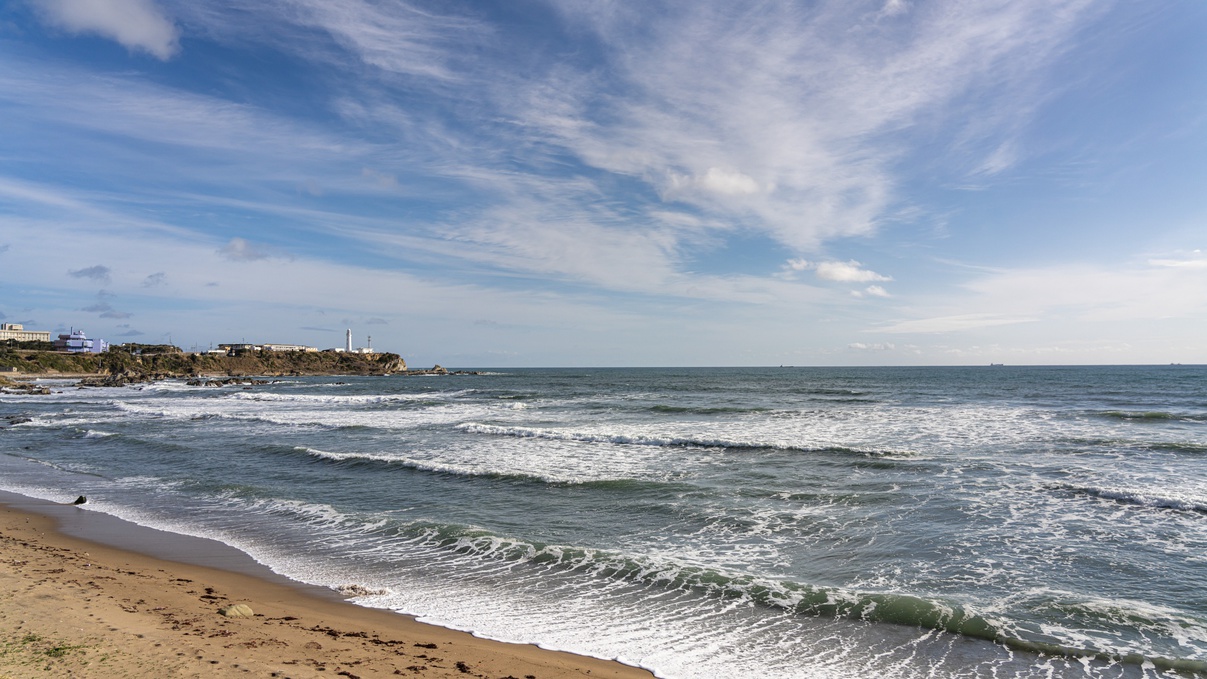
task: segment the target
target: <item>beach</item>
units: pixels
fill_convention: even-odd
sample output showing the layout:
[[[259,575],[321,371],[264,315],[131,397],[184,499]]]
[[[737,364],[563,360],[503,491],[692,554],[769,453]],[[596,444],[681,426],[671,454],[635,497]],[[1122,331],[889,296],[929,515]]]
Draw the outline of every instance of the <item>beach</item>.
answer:
[[[80,507],[62,505],[6,493],[0,499],[0,677],[194,677],[237,676],[274,677],[459,677],[551,679],[577,677],[649,678],[647,672],[616,663],[540,649],[534,646],[496,642],[419,622],[402,615],[347,603],[334,592],[287,581],[231,548],[213,542],[148,529]],[[174,552],[184,560],[167,559],[66,534],[64,526],[71,532],[93,532],[124,546],[144,541],[151,550]],[[226,618],[218,611],[232,604],[246,604],[254,611],[251,618]]]

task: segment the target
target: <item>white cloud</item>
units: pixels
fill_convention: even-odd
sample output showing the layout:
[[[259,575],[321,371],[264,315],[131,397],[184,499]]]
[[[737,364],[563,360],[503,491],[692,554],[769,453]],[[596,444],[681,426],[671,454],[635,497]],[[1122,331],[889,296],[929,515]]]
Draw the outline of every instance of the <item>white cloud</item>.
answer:
[[[756,11],[726,3],[697,2],[642,11],[593,2],[560,2],[555,5],[574,23],[598,34],[607,62],[607,83],[553,70],[541,87],[557,90],[560,114],[554,124],[546,113],[548,98],[500,95],[503,105],[547,139],[555,140],[591,166],[646,180],[665,197],[742,220],[743,228],[760,231],[795,249],[810,250],[830,239],[873,233],[895,201],[897,163],[909,149],[909,130],[919,124],[943,125],[954,145],[988,137],[997,149],[983,164],[982,171],[1004,172],[1018,157],[1010,138],[1032,111],[1031,98],[1011,95],[1031,86],[1027,77],[1050,65],[1054,56],[1076,43],[1070,39],[1093,4],[1090,0],[1025,1],[923,6],[892,0],[869,12],[867,3],[821,2],[804,9],[791,3],[763,4]],[[982,142],[971,152],[985,158]]]
[[[906,13],[910,7],[909,3],[905,0],[887,0],[880,11],[879,15],[883,17],[891,17]]]
[[[890,333],[918,333],[923,334],[956,332],[1005,325],[1034,322],[1040,319],[1023,317],[1005,317],[993,314],[979,313],[971,313],[959,315],[918,319],[898,322],[885,327],[876,328],[876,331]]]
[[[1102,323],[1111,333],[1122,334],[1156,321],[1199,323],[1207,316],[1207,266],[1200,266],[1194,257],[1179,257],[1113,266],[1083,264],[995,271],[978,276],[962,286],[964,292],[951,294],[933,300],[933,304],[913,308],[916,318],[903,320],[875,330],[894,333],[939,333],[972,330],[1003,325],[1043,322],[1045,327],[1079,326],[1084,333],[1085,324]]]
[[[992,175],[1000,173],[1010,168],[1018,161],[1019,153],[1015,142],[1007,141],[998,146],[984,161],[976,173],[984,175]]]
[[[218,250],[218,253],[229,260],[242,262],[268,259],[271,255],[269,251],[262,246],[251,243],[245,239],[237,237],[233,237],[228,243]]]
[[[116,41],[132,51],[143,51],[165,61],[179,51],[179,33],[169,18],[152,0],[34,0],[46,22],[71,33],[93,33]]]
[[[1171,268],[1188,268],[1192,269],[1201,268],[1207,268],[1207,256],[1197,249],[1187,255],[1163,258],[1153,258],[1148,260],[1148,263],[1153,266]]]
[[[863,268],[859,262],[852,260],[846,262],[830,261],[817,263],[814,267],[817,277],[827,281],[854,283],[871,282],[875,281],[880,282],[893,280],[891,278]]]
[[[896,346],[892,343],[871,343],[855,342],[847,345],[848,349],[859,351],[888,351],[895,350]]]
[[[713,167],[701,175],[691,176],[680,175],[672,173],[669,180],[669,185],[665,193],[668,196],[673,196],[695,189],[699,189],[710,193],[729,197],[751,195],[760,192],[760,186],[753,178],[740,172]]]

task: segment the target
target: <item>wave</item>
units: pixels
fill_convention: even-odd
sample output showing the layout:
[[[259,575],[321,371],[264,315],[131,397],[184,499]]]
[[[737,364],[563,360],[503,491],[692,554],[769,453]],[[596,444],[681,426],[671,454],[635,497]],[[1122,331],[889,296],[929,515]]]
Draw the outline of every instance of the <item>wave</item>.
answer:
[[[799,615],[924,628],[994,642],[1015,650],[1040,654],[1139,665],[1150,664],[1162,670],[1199,673],[1207,672],[1207,662],[1185,658],[1171,658],[1119,648],[1083,646],[1055,641],[1050,626],[1032,635],[1003,618],[978,612],[974,607],[948,600],[898,592],[860,592],[842,588],[768,579],[646,557],[629,556],[585,548],[539,544],[495,535],[483,530],[446,524],[416,523],[402,528],[394,535],[435,548],[440,553],[461,558],[468,556],[492,563],[502,562],[614,582],[626,582],[651,589],[686,592],[731,604],[746,603]],[[1155,611],[1151,620],[1144,611],[1131,610],[1132,623],[1148,630],[1202,625],[1169,612]],[[1087,624],[1112,621],[1113,613],[1092,602],[1064,604],[1065,609]],[[482,566],[496,571],[488,562]]]
[[[112,400],[111,405],[120,411],[131,415],[169,420],[183,420],[200,422],[211,421],[223,421],[266,424],[291,427],[312,427],[324,430],[350,430],[376,428],[366,422],[376,419],[372,414],[354,410],[344,411],[336,409],[308,411],[283,411],[279,413],[268,411],[252,413],[213,410],[211,405],[205,410],[177,406],[172,408],[162,407],[158,408]]]
[[[223,397],[229,399],[262,402],[276,402],[332,405],[353,404],[366,404],[421,401],[431,401],[437,396],[445,398],[455,397],[467,392],[450,392],[437,395],[428,393],[418,394],[376,394],[354,395],[292,394],[287,394],[267,392],[235,392]]]
[[[1157,495],[1133,489],[1084,486],[1069,484],[1052,484],[1051,489],[1076,495],[1093,497],[1116,502],[1122,504],[1157,509],[1174,510],[1207,514],[1207,501],[1190,498],[1165,495]]]
[[[1207,452],[1207,444],[1201,444],[1186,442],[1152,442],[1150,443],[1142,443],[1139,447],[1155,450],[1163,450],[1177,452],[1200,453]]]
[[[1091,413],[1100,418],[1126,421],[1153,422],[1175,421],[1192,422],[1207,422],[1207,414],[1178,413],[1162,411],[1134,411],[1111,410]]]
[[[116,433],[100,431],[96,430],[87,430],[85,434],[84,433],[84,438],[89,439],[98,439],[105,438],[117,435]]]
[[[577,476],[492,469],[485,469],[475,466],[411,458],[403,456],[375,453],[345,453],[326,451],[303,446],[299,446],[292,449],[319,459],[352,465],[379,465],[396,466],[416,471],[472,478],[483,478],[555,485],[624,488],[639,488],[653,486],[660,488],[677,487],[682,484],[669,484],[664,482],[623,477],[587,478]]]
[[[709,415],[740,414],[770,412],[770,408],[756,407],[743,407],[731,406],[705,407],[675,406],[660,404],[649,407],[647,411],[665,414],[690,414]]]
[[[661,447],[702,448],[749,450],[770,450],[807,453],[836,453],[890,460],[915,458],[917,454],[907,451],[892,451],[868,450],[835,446],[819,446],[813,447],[777,442],[745,441],[720,438],[707,438],[565,431],[530,427],[495,425],[471,422],[458,424],[456,428],[467,433],[518,438],[528,438],[581,443],[601,443],[623,445]]]

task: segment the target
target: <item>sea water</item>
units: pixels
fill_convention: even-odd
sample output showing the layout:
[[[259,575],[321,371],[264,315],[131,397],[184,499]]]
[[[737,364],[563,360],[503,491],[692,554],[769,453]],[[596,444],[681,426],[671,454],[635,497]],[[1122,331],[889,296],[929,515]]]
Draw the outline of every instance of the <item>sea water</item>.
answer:
[[[51,395],[1,397],[0,428],[0,488],[61,502],[88,495],[88,507],[150,526],[226,541],[287,577],[332,588],[355,583],[372,592],[356,601],[488,637],[622,660],[668,677],[1207,677],[1207,367],[983,367],[933,368],[512,369],[462,376],[282,378],[264,386],[195,387],[172,380],[138,387],[80,389],[55,381]]]

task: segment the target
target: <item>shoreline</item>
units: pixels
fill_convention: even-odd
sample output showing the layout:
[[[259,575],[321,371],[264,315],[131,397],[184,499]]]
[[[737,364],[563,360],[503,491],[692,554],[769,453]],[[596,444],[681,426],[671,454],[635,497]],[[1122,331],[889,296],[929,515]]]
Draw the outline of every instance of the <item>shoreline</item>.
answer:
[[[20,667],[19,676],[114,678],[127,676],[416,677],[475,677],[486,679],[652,678],[651,672],[617,662],[489,639],[416,621],[412,616],[352,604],[333,590],[294,581],[275,573],[240,550],[220,542],[140,526],[111,515],[0,490],[0,677]],[[223,618],[218,609],[231,604],[249,604],[255,615],[250,618]]]

